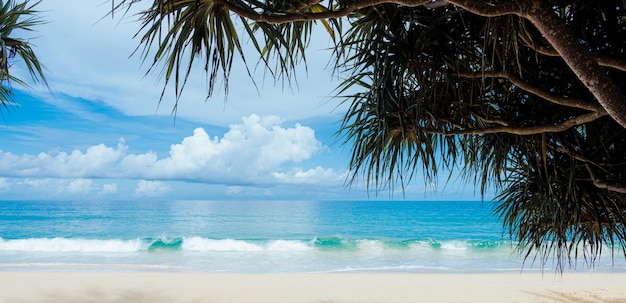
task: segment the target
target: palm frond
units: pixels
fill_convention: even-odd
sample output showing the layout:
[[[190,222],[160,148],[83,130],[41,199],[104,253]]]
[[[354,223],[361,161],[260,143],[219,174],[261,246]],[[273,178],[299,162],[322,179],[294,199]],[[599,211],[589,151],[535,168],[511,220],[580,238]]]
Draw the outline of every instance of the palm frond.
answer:
[[[11,75],[10,71],[12,64],[16,57],[21,59],[34,82],[43,82],[47,87],[47,82],[43,70],[43,66],[38,60],[34,51],[28,41],[13,36],[14,31],[23,31],[27,32],[32,31],[34,27],[45,22],[38,17],[35,7],[40,1],[32,3],[25,1],[21,3],[15,3],[15,1],[6,1],[0,8],[0,104],[6,106],[10,101],[13,94],[13,89],[12,82],[22,86],[29,87],[26,82]]]
[[[165,80],[165,84],[162,93],[162,99],[169,83],[173,82],[177,104],[194,65],[197,61],[201,59],[201,67],[208,75],[208,88],[207,99],[211,96],[216,86],[218,75],[221,71],[226,92],[228,87],[228,80],[232,65],[234,55],[239,54],[243,59],[243,53],[235,27],[229,11],[212,1],[203,0],[195,1],[155,1],[151,8],[141,13],[142,26],[141,45],[143,45],[142,56],[146,61],[151,59],[149,72],[159,64],[163,64],[162,74]]]
[[[611,255],[620,250],[626,253],[626,228],[625,195],[596,187],[589,175],[587,164],[604,166],[606,162],[619,163],[621,172],[626,164],[626,159],[623,153],[615,153],[611,150],[625,148],[624,131],[620,129],[615,135],[615,130],[619,129],[612,121],[597,121],[586,126],[584,130],[571,130],[565,133],[547,136],[547,157],[541,153],[543,140],[539,136],[525,145],[520,144],[511,155],[510,171],[505,181],[506,185],[498,197],[499,204],[496,210],[501,217],[511,236],[519,242],[519,249],[527,258],[540,263],[542,267],[552,261],[557,265],[556,269],[561,271],[566,267],[575,266],[577,258],[582,258],[592,267],[606,248]],[[583,149],[572,152],[569,142],[577,141]],[[622,176],[603,175],[606,179],[614,178],[621,179]],[[611,143],[607,145],[607,138]]]
[[[210,98],[218,86],[222,83],[224,95],[228,95],[228,82],[234,58],[238,57],[242,60],[249,77],[254,80],[246,59],[241,41],[250,41],[258,54],[263,68],[271,74],[274,79],[289,82],[295,79],[294,69],[301,63],[306,63],[305,51],[310,40],[313,21],[276,24],[250,22],[243,17],[232,13],[219,0],[154,0],[152,6],[138,14],[142,25],[136,36],[140,38],[140,45],[136,52],[150,65],[147,74],[160,66],[161,74],[165,81],[161,96],[162,100],[168,86],[173,85],[176,101],[174,112],[194,65],[200,64],[207,75],[208,84],[206,99]],[[279,2],[249,0],[229,0],[229,4],[253,13],[275,9]],[[125,1],[112,2],[112,10],[128,13],[130,8],[136,1]],[[302,10],[320,10],[325,8],[315,5]],[[339,26],[333,21],[323,23],[332,31],[331,25]],[[276,66],[271,66],[271,62],[276,62]]]

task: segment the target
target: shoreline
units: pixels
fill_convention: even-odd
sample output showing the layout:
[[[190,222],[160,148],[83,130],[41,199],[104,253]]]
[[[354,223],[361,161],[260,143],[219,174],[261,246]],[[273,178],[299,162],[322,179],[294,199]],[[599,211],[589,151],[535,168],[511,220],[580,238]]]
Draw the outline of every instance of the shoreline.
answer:
[[[626,302],[626,273],[594,272],[556,274],[552,272],[548,273],[334,273],[260,273],[256,274],[183,272],[63,272],[41,271],[0,271],[0,302],[41,303],[45,302],[58,303],[88,302],[109,303],[134,302],[202,302],[212,303],[241,302],[301,303],[353,303],[461,302],[578,302],[582,303],[605,302]]]

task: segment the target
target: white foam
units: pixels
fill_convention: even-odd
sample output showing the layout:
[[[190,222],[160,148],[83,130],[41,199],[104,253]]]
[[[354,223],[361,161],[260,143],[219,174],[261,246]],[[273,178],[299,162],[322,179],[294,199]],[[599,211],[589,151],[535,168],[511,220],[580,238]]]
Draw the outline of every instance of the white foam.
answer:
[[[371,253],[382,253],[385,249],[386,248],[384,243],[380,241],[376,240],[358,240],[357,242],[357,246],[359,250],[364,252]]]
[[[37,252],[133,252],[145,249],[144,244],[139,240],[97,240],[76,238],[76,239],[58,238],[35,238],[7,240],[0,238],[0,251],[14,251]]]
[[[428,251],[433,250],[433,242],[429,241],[414,241],[416,242],[411,242],[408,246],[409,249],[416,251]]]
[[[270,242],[265,248],[266,250],[271,251],[308,251],[313,249],[312,247],[300,241],[277,240]]]
[[[440,272],[444,272],[451,269],[450,268],[441,266],[432,266],[410,265],[400,265],[396,266],[384,266],[362,267],[349,267],[336,269],[329,271],[324,272],[421,272],[419,271],[430,272],[435,271]]]
[[[183,250],[194,251],[248,251],[246,252],[255,251],[262,251],[263,247],[255,244],[240,240],[228,239],[209,239],[198,237],[183,238],[182,248]]]
[[[468,245],[467,241],[458,241],[452,240],[454,241],[445,241],[441,243],[441,249],[450,250],[460,251],[464,251],[468,249]]]

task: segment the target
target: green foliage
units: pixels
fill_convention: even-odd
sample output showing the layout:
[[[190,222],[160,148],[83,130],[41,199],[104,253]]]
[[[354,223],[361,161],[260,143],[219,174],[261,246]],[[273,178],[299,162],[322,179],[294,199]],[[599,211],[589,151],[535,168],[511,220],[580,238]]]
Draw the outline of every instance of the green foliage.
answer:
[[[13,94],[12,87],[14,83],[24,86],[28,86],[23,80],[14,76],[9,72],[16,57],[20,57],[34,81],[42,81],[45,85],[46,81],[43,72],[42,66],[38,60],[28,41],[12,36],[17,32],[24,31],[29,32],[35,26],[44,22],[37,15],[37,11],[33,9],[40,1],[32,3],[25,1],[21,3],[15,3],[15,1],[0,2],[0,105],[7,106],[10,102]]]

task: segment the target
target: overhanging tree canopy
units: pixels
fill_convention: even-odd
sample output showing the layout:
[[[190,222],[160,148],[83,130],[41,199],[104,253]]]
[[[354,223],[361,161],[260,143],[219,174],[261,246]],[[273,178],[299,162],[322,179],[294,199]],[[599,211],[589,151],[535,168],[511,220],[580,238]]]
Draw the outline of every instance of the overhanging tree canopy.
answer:
[[[555,256],[559,266],[580,255],[593,262],[604,245],[626,251],[626,5],[622,0],[592,1],[572,0],[300,0],[155,0],[150,8],[140,13],[142,26],[139,32],[144,58],[164,67],[166,84],[172,82],[178,97],[194,63],[199,60],[209,76],[209,98],[219,77],[227,82],[234,57],[245,59],[239,35],[250,37],[263,63],[277,78],[292,79],[295,65],[304,55],[313,25],[324,26],[336,38],[335,69],[345,80],[340,87],[340,94],[357,89],[355,94],[339,96],[350,105],[341,129],[347,143],[353,145],[351,167],[354,182],[362,175],[368,185],[380,189],[406,184],[417,171],[434,178],[442,168],[457,168],[484,189],[489,184],[495,185],[499,192],[497,209],[522,251],[543,261]],[[113,12],[129,9],[136,1],[113,1]],[[236,30],[235,20],[241,21],[242,29]]]

